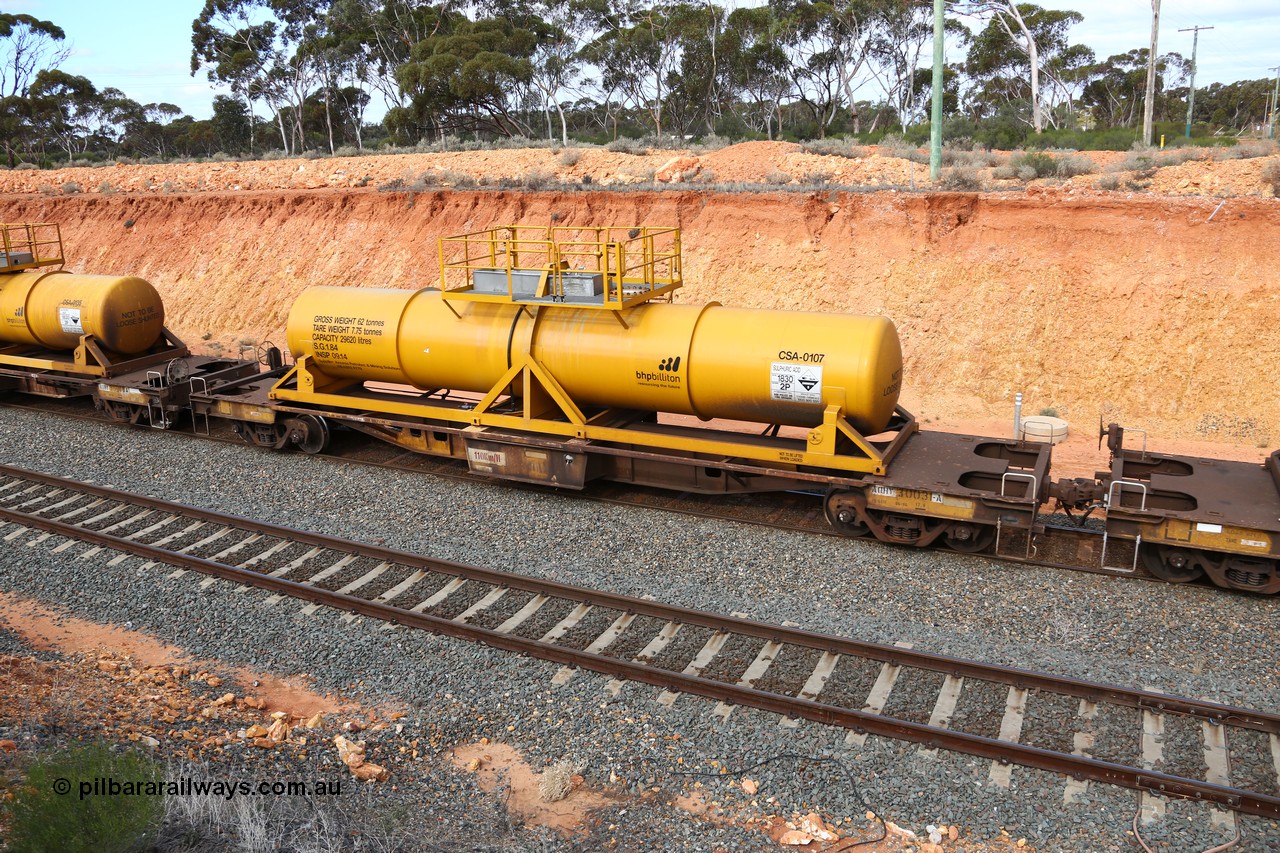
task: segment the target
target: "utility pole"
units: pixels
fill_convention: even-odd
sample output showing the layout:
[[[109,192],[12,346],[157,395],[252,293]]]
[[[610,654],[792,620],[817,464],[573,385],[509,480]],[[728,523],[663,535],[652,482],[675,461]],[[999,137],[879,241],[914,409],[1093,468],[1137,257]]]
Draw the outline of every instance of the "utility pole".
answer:
[[[1268,138],[1276,139],[1276,123],[1277,111],[1280,110],[1280,66],[1268,69],[1276,72],[1276,84],[1274,93],[1271,102],[1271,110],[1269,120]]]
[[[1147,71],[1143,125],[1143,144],[1149,148],[1153,143],[1153,115],[1155,88],[1157,47],[1159,27],[1160,0],[1152,0],[1152,24]]]
[[[1192,131],[1195,85],[1196,59],[1198,40],[1198,31],[1203,30],[1212,30],[1213,26],[1195,26],[1191,28],[1178,29],[1178,32],[1193,31],[1193,46],[1186,126],[1185,131],[1185,136],[1190,139]]]
[[[934,0],[934,52],[932,74],[931,135],[930,158],[930,180],[935,183],[939,181],[941,161],[944,73],[944,0]]]

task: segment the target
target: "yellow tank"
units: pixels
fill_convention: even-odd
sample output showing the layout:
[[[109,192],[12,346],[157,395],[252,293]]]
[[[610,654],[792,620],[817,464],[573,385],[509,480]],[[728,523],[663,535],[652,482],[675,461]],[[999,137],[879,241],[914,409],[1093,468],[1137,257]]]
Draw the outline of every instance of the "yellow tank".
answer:
[[[141,278],[75,274],[64,271],[33,270],[0,275],[0,342],[31,344],[54,350],[72,350],[78,346],[82,335],[91,334],[107,349],[121,354],[134,354],[146,351],[160,338],[165,320],[162,299],[153,286]]]
[[[515,304],[453,301],[447,305],[438,291],[313,286],[302,293],[292,306],[287,329],[288,345],[295,358],[310,355],[315,369],[330,377],[406,384],[421,388],[488,392],[524,352],[542,365],[580,406],[605,406],[811,427],[821,423],[826,404],[843,404],[846,419],[868,436],[884,430],[894,411],[900,391],[902,358],[895,326],[884,317],[728,308],[713,302],[702,307],[651,302],[620,312],[626,327],[609,311],[552,306],[528,311]]]

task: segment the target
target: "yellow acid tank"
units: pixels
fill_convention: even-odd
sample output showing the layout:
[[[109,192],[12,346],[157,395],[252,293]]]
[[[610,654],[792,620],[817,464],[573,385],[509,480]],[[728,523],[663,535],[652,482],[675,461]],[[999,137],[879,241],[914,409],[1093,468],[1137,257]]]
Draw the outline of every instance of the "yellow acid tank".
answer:
[[[78,346],[82,335],[91,334],[107,349],[121,354],[134,354],[146,351],[161,337],[164,321],[164,310],[161,298],[153,286],[141,278],[75,274],[63,271],[33,270],[0,275],[0,342],[31,344],[54,350],[72,350]]]
[[[447,305],[438,291],[313,286],[302,293],[292,306],[287,329],[288,345],[295,357],[312,356],[312,368],[334,379],[373,380],[405,384],[420,388],[488,392],[525,352],[554,378],[579,406],[605,406],[798,426],[820,425],[827,404],[842,404],[847,421],[867,435],[878,433],[888,425],[899,397],[902,357],[895,325],[884,317],[728,308],[713,302],[702,307],[651,302],[619,312],[557,306],[527,309],[515,304],[452,301]]]

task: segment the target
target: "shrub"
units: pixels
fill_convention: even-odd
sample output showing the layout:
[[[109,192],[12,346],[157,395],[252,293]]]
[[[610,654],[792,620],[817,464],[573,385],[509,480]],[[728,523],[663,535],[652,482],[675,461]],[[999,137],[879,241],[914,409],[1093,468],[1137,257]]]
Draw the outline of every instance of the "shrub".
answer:
[[[887,149],[890,156],[908,160],[915,163],[927,164],[929,160],[929,153],[920,149],[900,136],[892,134],[885,136],[881,141],[881,146]]]
[[[605,146],[607,151],[637,155],[646,154],[648,149],[640,140],[623,137],[612,141]]]
[[[358,156],[362,153],[357,147],[349,145],[344,145],[337,148],[334,153],[334,157],[349,157]]]
[[[38,164],[29,162],[19,162],[14,168],[21,171],[32,170],[37,170],[40,168]]]
[[[78,796],[78,788],[59,795],[55,786],[56,780],[69,780],[75,785],[95,779],[128,780],[132,782],[160,784],[165,776],[154,761],[133,751],[118,753],[106,744],[93,744],[39,757],[28,768],[25,783],[17,789],[15,799],[8,807],[9,829],[7,849],[15,852],[56,850],[72,853],[83,851],[127,851],[148,849],[157,829],[164,803],[163,796]]]
[[[544,169],[538,168],[534,168],[520,178],[520,184],[527,189],[534,190],[539,190],[558,182],[554,174]]]
[[[1249,159],[1268,156],[1278,153],[1277,142],[1269,140],[1250,140],[1239,144],[1234,148],[1220,150],[1220,155],[1233,151],[1240,159]]]
[[[322,158],[325,155],[319,150],[311,150],[303,152],[300,156],[302,160],[313,160]]]
[[[696,150],[705,151],[712,151],[721,149],[733,144],[732,140],[713,133],[707,136],[702,138],[695,146],[690,146]]]
[[[822,171],[812,171],[806,173],[802,178],[802,183],[809,185],[816,185],[821,186],[827,184],[833,177],[831,173]]]
[[[1121,185],[1119,176],[1114,174],[1108,174],[1100,178],[1097,183],[1097,188],[1101,190],[1114,191],[1119,189]]]
[[[1000,180],[1008,180],[1018,178],[1018,169],[1012,165],[1007,164],[995,167],[992,172],[992,178]]]
[[[977,191],[983,189],[983,185],[976,170],[971,168],[963,167],[954,167],[946,171],[942,176],[941,183],[942,187],[949,190],[964,191]]]
[[[978,168],[997,166],[1001,159],[990,151],[974,150],[965,150],[948,147],[942,150],[942,165],[968,166]]]
[[[828,138],[808,141],[802,144],[803,150],[809,153],[826,156],[836,156],[851,159],[856,159],[866,156],[866,150],[848,138]]]
[[[398,178],[394,178],[376,187],[379,192],[397,192],[407,189],[407,183],[402,179]]]
[[[1092,174],[1099,170],[1090,158],[1076,155],[1059,156],[1056,161],[1056,174],[1062,178],[1069,178],[1080,175]]]
[[[573,167],[581,160],[582,152],[577,149],[568,149],[559,154],[558,161],[562,166],[569,167]]]
[[[118,191],[109,181],[104,181],[99,184],[98,189],[99,194],[110,195],[117,193]]]
[[[1265,167],[1262,173],[1262,179],[1271,186],[1274,197],[1280,198],[1280,160],[1274,160]]]
[[[63,185],[62,190],[63,194],[77,194],[83,192],[83,190],[80,184],[76,182],[68,182]]]
[[[1053,157],[1045,153],[1033,152],[1024,152],[1011,158],[1008,164],[1018,169],[1019,177],[1026,180],[1051,176],[1057,174],[1057,164]],[[1026,176],[1029,170],[1030,176]]]
[[[232,155],[222,151],[217,151],[210,156],[209,160],[216,163],[229,162],[235,159]]]
[[[181,187],[171,180],[166,180],[162,186],[163,192],[168,193],[174,193],[180,191]]]

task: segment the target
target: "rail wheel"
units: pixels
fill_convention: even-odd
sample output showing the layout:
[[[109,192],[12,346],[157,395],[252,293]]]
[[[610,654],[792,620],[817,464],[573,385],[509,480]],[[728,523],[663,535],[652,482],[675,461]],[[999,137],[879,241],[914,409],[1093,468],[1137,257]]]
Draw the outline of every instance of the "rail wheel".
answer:
[[[855,538],[865,536],[870,532],[870,528],[859,520],[856,510],[840,499],[846,496],[848,492],[833,489],[824,500],[824,514],[831,527],[844,535]]]
[[[1184,549],[1163,545],[1143,543],[1139,546],[1139,553],[1145,567],[1156,577],[1171,583],[1186,583],[1198,580],[1204,575],[1199,556],[1194,552]]]
[[[287,441],[309,455],[315,455],[324,451],[329,445],[331,434],[327,421],[322,417],[315,415],[302,415],[286,421],[287,435]]]
[[[991,545],[995,538],[995,529],[988,525],[983,525],[966,522],[957,522],[950,525],[944,535],[944,543],[952,550],[965,553],[977,553],[985,550]]]

